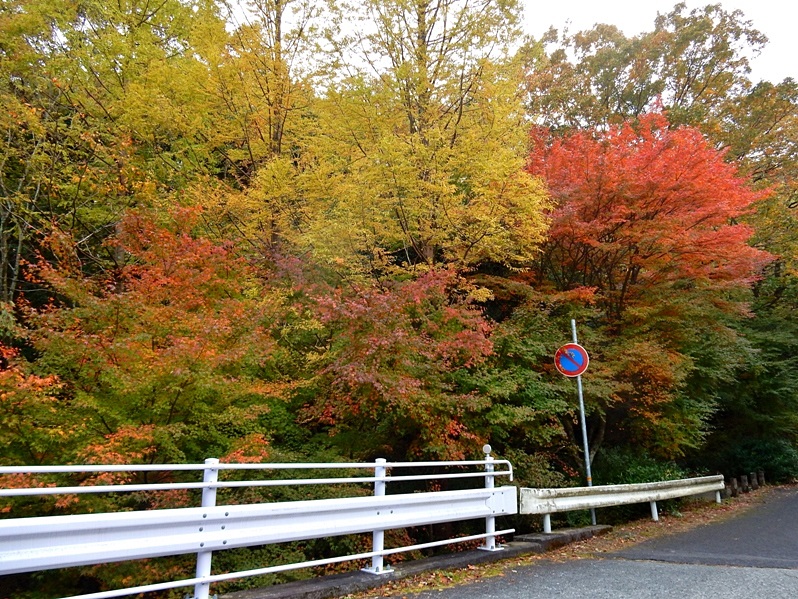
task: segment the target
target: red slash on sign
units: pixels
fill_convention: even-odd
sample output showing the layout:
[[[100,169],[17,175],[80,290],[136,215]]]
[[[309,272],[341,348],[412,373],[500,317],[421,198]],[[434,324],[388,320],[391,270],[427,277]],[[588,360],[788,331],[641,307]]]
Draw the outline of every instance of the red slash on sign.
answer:
[[[575,343],[570,343],[561,347],[556,351],[554,359],[557,370],[562,374],[568,377],[575,377],[579,376],[585,372],[589,363],[589,358],[585,349],[581,346]]]

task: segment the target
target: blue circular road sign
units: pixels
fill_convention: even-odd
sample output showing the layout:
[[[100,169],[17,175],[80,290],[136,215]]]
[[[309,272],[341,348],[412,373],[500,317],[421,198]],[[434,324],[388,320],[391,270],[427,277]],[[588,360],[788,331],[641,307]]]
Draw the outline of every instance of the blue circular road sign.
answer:
[[[577,343],[570,343],[561,347],[556,351],[554,360],[555,366],[560,373],[568,377],[575,377],[579,376],[585,372],[589,363],[589,357],[585,349]]]

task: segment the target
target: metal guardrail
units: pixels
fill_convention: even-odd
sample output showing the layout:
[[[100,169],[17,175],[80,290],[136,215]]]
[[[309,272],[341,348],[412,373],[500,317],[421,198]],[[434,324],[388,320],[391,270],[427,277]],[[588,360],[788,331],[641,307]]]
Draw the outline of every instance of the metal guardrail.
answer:
[[[716,494],[716,502],[721,503],[720,493],[725,487],[723,475],[712,476],[648,483],[567,488],[520,488],[520,514],[540,514],[544,516],[544,532],[551,533],[551,513],[650,502],[652,517],[655,521],[659,519],[656,502],[668,499],[713,492]]]
[[[382,559],[386,555],[484,538],[483,550],[497,550],[496,536],[511,533],[515,530],[495,530],[496,516],[518,514],[517,490],[514,486],[494,487],[495,476],[505,476],[512,480],[512,466],[507,460],[494,460],[485,445],[486,460],[437,462],[388,462],[382,458],[372,463],[324,464],[223,464],[212,458],[203,464],[175,465],[165,464],[151,465],[0,467],[0,474],[37,473],[73,473],[202,471],[204,481],[194,483],[98,485],[0,489],[0,497],[85,493],[111,493],[181,489],[202,489],[201,507],[144,511],[0,519],[0,575],[169,555],[197,553],[196,577],[66,598],[101,599],[193,586],[195,599],[207,599],[213,582],[371,557],[372,567],[365,570],[378,575],[387,572]],[[212,575],[211,563],[213,552],[227,549],[372,531],[373,552],[222,574]],[[344,483],[373,483],[374,496],[244,505],[216,505],[217,488]],[[479,518],[485,518],[486,533],[410,546],[385,549],[384,530]],[[374,476],[240,481],[218,481],[220,470],[296,470],[341,468],[374,470]],[[398,481],[419,481],[474,478],[485,480],[483,489],[385,495],[387,483]],[[405,468],[438,468],[451,466],[468,467],[468,472],[391,476],[391,470]]]
[[[228,549],[408,527],[517,513],[516,487],[506,486],[497,488],[289,502],[190,508],[29,518],[0,521],[0,575],[67,567]]]

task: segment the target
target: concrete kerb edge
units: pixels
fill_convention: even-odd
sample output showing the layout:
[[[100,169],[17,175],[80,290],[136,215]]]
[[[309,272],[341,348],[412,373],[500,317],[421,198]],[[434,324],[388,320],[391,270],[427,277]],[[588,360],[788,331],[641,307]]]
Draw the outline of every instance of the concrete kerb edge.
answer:
[[[495,562],[522,555],[547,552],[562,546],[603,534],[611,530],[611,526],[598,525],[580,528],[558,530],[548,534],[541,533],[518,535],[500,551],[490,551],[472,550],[435,556],[393,565],[394,571],[378,576],[360,571],[337,574],[261,588],[235,592],[223,595],[220,599],[329,599],[377,588],[394,581],[437,570],[461,569],[473,565]]]
[[[550,533],[538,533],[518,535],[514,536],[516,541],[528,542],[540,544],[542,548],[542,552],[553,550],[568,544],[584,540],[607,533],[613,528],[608,525],[597,525],[580,528],[562,529]]]

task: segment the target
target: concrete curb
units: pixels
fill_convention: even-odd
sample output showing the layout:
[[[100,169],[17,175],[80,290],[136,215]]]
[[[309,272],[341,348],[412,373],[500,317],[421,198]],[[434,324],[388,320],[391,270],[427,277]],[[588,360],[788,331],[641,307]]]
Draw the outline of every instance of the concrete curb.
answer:
[[[591,538],[608,532],[613,527],[600,525],[581,528],[557,530],[549,534],[536,534],[516,535],[513,541],[506,544],[503,550],[495,552],[476,550],[440,555],[413,561],[396,564],[393,570],[380,576],[358,571],[326,576],[262,588],[235,592],[223,595],[221,599],[326,599],[335,598],[380,587],[392,581],[399,580],[430,571],[460,569],[473,565],[495,562],[527,554],[543,553],[571,543]]]

